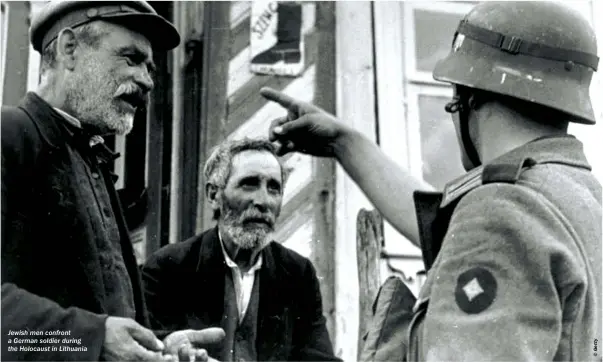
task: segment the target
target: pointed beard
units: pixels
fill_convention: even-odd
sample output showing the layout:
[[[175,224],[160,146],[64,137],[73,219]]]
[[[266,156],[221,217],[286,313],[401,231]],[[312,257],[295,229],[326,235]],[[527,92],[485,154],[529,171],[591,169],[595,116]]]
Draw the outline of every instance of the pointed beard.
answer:
[[[221,214],[223,216],[220,224],[222,232],[224,232],[236,245],[245,250],[251,250],[255,249],[260,250],[270,243],[272,239],[272,234],[274,229],[272,221],[269,225],[249,223],[247,226],[243,221],[248,213],[253,212],[248,209],[238,215],[234,210],[227,207],[222,207]]]
[[[251,228],[240,225],[227,223],[223,222],[221,229],[233,242],[235,244],[244,250],[261,250],[267,245],[268,245],[272,237],[272,233],[263,228],[259,228],[255,227]]]

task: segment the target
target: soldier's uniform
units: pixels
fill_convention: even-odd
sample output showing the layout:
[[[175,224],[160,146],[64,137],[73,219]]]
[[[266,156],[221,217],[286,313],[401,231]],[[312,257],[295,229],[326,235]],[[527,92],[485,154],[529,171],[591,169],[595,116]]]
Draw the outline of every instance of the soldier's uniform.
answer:
[[[445,110],[454,116],[468,174],[448,184],[443,193],[415,192],[414,198],[427,278],[416,300],[405,285],[395,278],[388,279],[381,288],[374,306],[374,317],[365,339],[361,361],[417,360],[440,361],[532,361],[555,360],[601,361],[602,303],[601,247],[602,241],[602,185],[594,178],[579,141],[570,135],[539,138],[516,148],[483,165],[470,131],[473,112],[491,100],[518,112],[518,124],[529,126],[531,121],[558,127],[541,127],[560,134],[568,122],[591,124],[596,122],[589,93],[592,77],[598,66],[597,41],[593,29],[581,15],[565,5],[547,1],[487,2],[478,4],[461,21],[454,36],[451,52],[435,65],[433,79],[452,84],[456,94]]]
[[[602,221],[601,186],[591,173],[580,142],[571,136],[539,139],[522,146],[448,184],[443,193],[415,193],[425,262],[428,276],[413,310],[414,315],[409,330],[408,360],[448,361],[453,360],[481,361],[492,360],[532,361],[553,360],[599,360],[592,348],[595,339],[601,340],[601,253]]]
[[[415,200],[427,279],[414,306],[408,332],[408,360],[447,361],[451,360],[484,361],[601,360],[595,345],[601,339],[601,254],[602,222],[601,185],[592,174],[579,141],[569,135],[536,139],[482,165],[470,131],[470,114],[491,99],[511,107],[534,122],[564,125],[566,121],[594,125],[595,119],[589,94],[591,79],[598,66],[596,35],[592,28],[580,14],[559,3],[535,2],[484,2],[473,8],[458,25],[450,54],[435,65],[433,78],[454,85],[457,94],[445,108],[456,118],[464,154],[474,167],[468,174],[449,184],[442,194],[415,193]]]

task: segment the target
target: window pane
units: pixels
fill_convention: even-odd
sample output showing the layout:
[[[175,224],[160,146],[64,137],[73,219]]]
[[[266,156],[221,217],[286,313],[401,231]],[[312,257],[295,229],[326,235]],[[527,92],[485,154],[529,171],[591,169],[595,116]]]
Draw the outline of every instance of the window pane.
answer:
[[[419,108],[421,143],[423,166],[423,176],[425,180],[438,189],[442,190],[446,183],[459,176],[465,173],[462,165],[459,146],[453,123],[449,114],[445,112],[444,107],[446,103],[450,101],[450,98],[442,96],[419,95]]]
[[[459,23],[463,16],[462,14],[444,12],[422,9],[414,9],[415,33],[415,43],[416,65],[418,71],[432,72],[437,61],[447,56],[451,48],[452,44],[453,36]]]

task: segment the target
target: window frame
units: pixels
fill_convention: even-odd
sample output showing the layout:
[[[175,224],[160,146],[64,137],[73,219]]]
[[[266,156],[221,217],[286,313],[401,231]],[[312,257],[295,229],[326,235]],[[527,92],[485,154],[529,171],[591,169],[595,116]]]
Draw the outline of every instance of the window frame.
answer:
[[[444,84],[436,84],[414,83],[415,82],[406,84],[409,107],[408,111],[409,129],[413,136],[410,137],[409,150],[411,166],[413,169],[420,170],[417,176],[427,183],[423,175],[423,165],[424,161],[422,153],[422,147],[420,116],[420,109],[419,100],[421,96],[444,97],[452,99],[453,95],[452,87]]]
[[[477,2],[463,1],[448,1],[426,2],[410,1],[400,3],[404,8],[403,26],[405,38],[405,52],[407,61],[404,69],[408,82],[445,85],[445,84],[434,80],[430,72],[421,71],[417,69],[416,56],[416,25],[414,13],[415,10],[422,10],[462,16],[469,12]],[[452,44],[453,34],[450,34],[449,44]]]

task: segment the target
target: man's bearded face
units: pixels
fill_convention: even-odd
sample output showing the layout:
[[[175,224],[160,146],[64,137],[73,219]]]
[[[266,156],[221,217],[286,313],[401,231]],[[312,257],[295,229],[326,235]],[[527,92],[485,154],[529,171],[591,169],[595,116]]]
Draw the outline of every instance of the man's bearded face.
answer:
[[[229,179],[225,188],[220,191],[218,196],[220,211],[219,223],[221,231],[230,236],[233,242],[243,249],[260,249],[266,246],[271,240],[271,233],[274,231],[276,220],[280,213],[282,198],[282,182],[281,167],[277,159],[268,151],[242,151],[233,157]]]
[[[221,212],[222,218],[221,226],[224,233],[230,235],[233,242],[242,249],[262,249],[270,242],[276,219],[276,215],[271,211],[262,212],[252,205],[244,209],[238,209],[228,197],[223,195],[222,200]]]
[[[134,49],[147,57],[152,56],[152,50],[150,44],[146,38],[125,28],[114,25],[108,24],[110,32],[101,38],[99,46],[95,47],[82,44],[76,66],[73,72],[65,79],[64,86],[66,97],[65,103],[67,111],[77,118],[85,125],[91,126],[101,133],[113,133],[124,135],[130,132],[133,127],[134,119],[137,109],[144,108],[147,101],[147,94],[153,86],[152,80],[143,63],[137,64],[129,54],[119,49]]]

